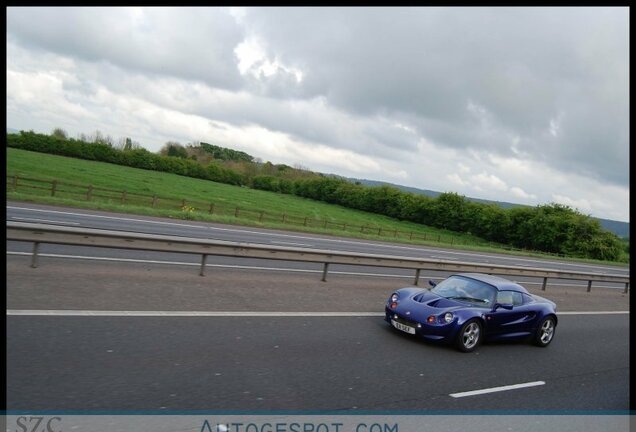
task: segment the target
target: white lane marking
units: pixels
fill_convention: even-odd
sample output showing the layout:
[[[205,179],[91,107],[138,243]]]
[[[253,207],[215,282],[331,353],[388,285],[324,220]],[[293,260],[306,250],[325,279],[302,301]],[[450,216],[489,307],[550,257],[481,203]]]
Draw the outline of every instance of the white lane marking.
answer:
[[[534,381],[536,382],[531,382],[519,384],[503,386],[484,389],[464,392],[450,394],[451,397],[456,398],[479,395],[484,394],[505,391],[518,389],[538,386],[545,385],[545,381]]]
[[[622,314],[628,314],[631,312],[627,311],[587,311],[573,312],[569,311],[571,312],[557,312],[557,316],[564,315],[591,315]]]
[[[227,317],[237,316],[246,317],[343,317],[375,317],[386,316],[381,312],[285,312],[279,311],[271,312],[249,311],[136,311],[114,310],[35,310],[7,309],[5,313],[9,316],[140,316],[194,316]],[[570,315],[609,314],[629,314],[628,310],[619,312],[575,312],[559,313],[559,315],[566,314]]]
[[[240,311],[230,312],[208,311],[130,311],[86,310],[19,310],[7,309],[7,315],[14,316],[135,316],[139,317],[152,316],[165,317],[169,316],[186,317],[196,316],[219,317],[375,317],[384,316],[384,313],[376,312],[262,312]]]
[[[234,229],[206,226],[146,220],[142,219],[128,218],[68,212],[40,209],[7,206],[8,209],[13,209],[40,212],[72,215],[75,216],[90,217],[146,223],[178,226],[232,232],[301,239],[315,241],[321,241],[352,244],[357,245],[409,250],[420,252],[431,252],[436,253],[461,255],[471,257],[484,257],[494,259],[502,259],[516,261],[535,262],[554,265],[557,264],[567,266],[580,267],[594,269],[601,269],[617,271],[625,271],[628,269],[595,265],[589,265],[568,263],[555,261],[550,261],[510,257],[499,255],[490,255],[467,252],[462,252],[446,251],[416,247],[411,247],[356,241],[310,237],[304,236],[254,231],[250,230]]]
[[[286,242],[276,241],[270,241],[271,244],[289,245],[300,246],[312,246],[312,245],[301,243]]]
[[[140,263],[167,265],[200,266],[200,263],[155,260],[124,258],[102,257],[80,256],[57,254],[38,254],[38,256],[43,257],[100,261]],[[322,270],[299,269],[278,267],[249,266],[222,264],[206,264],[206,267],[228,268],[237,269],[293,272],[322,273]],[[377,277],[400,278],[413,279],[413,275],[408,275],[377,273],[330,271],[331,274]],[[32,252],[15,252],[7,251],[6,255],[25,256],[31,256]],[[586,287],[586,283],[576,284],[561,283],[557,286],[564,287]],[[611,286],[595,285],[595,288],[612,289],[623,289],[623,287],[615,286]],[[436,276],[420,276],[420,280],[435,279],[444,279],[444,277]],[[542,285],[542,282],[518,282],[523,285]]]
[[[26,221],[31,221],[42,222],[58,224],[75,225],[80,225],[80,223],[73,222],[59,221],[50,220],[33,218],[12,217],[10,219]]]

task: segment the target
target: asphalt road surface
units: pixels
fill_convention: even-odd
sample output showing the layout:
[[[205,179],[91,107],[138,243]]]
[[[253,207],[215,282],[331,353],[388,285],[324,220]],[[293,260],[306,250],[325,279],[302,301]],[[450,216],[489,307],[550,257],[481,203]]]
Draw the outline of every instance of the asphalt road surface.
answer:
[[[318,235],[215,224],[202,222],[184,221],[133,215],[127,215],[89,210],[65,208],[22,203],[7,203],[7,221],[14,221],[57,224],[72,226],[155,234],[175,235],[179,236],[276,245],[280,245],[377,254],[445,259],[506,265],[513,265],[618,274],[628,274],[630,269],[626,266],[620,267],[509,256],[499,254],[439,249],[426,246],[417,246],[322,236]]]
[[[198,222],[184,221],[46,206],[22,203],[9,203],[7,207],[7,220],[156,234],[175,235],[197,238],[206,238],[222,240],[340,251],[345,251],[469,262],[524,266],[599,273],[620,274],[629,274],[629,268],[601,265],[509,256],[497,254],[438,249],[426,247],[321,236],[308,234],[249,228]],[[199,262],[200,257],[191,255],[105,249],[101,248],[72,247],[44,244],[39,251],[44,255],[74,259],[91,259],[134,260],[148,262],[193,265]],[[270,261],[215,257],[211,257],[210,265],[231,267],[242,266],[263,269],[285,269],[291,271],[321,272],[320,264]],[[413,271],[353,266],[331,266],[332,272],[353,273],[361,275],[397,276],[413,280]],[[27,255],[32,251],[29,243],[8,242],[7,249],[9,255]],[[519,278],[519,282],[537,285],[542,284],[540,279]],[[421,278],[442,278],[448,275],[443,273],[430,272]],[[564,285],[586,287],[585,281],[558,282]],[[622,284],[596,283],[596,287],[624,288]]]
[[[544,349],[524,343],[487,343],[471,354],[462,354],[449,347],[427,343],[393,329],[379,317],[257,317],[53,317],[9,316],[7,322],[7,409],[14,410],[340,410],[346,412],[382,410],[629,410],[629,374],[628,315],[562,316],[553,343]],[[529,383],[534,385],[511,390],[460,397],[450,396],[459,393]]]
[[[629,311],[628,297],[615,289],[595,289],[588,294],[578,285],[561,283],[542,294],[556,301],[562,314],[553,344],[543,349],[524,343],[488,343],[469,355],[446,346],[424,342],[389,327],[381,318],[384,301],[393,288],[411,284],[411,273],[335,265],[327,283],[319,282],[320,266],[210,257],[207,277],[198,277],[198,256],[42,245],[39,269],[28,268],[30,244],[7,242],[7,409],[12,410],[166,410],[323,410],[347,412],[383,410],[417,411],[444,410],[616,411],[629,409],[629,313],[581,313],[585,311]],[[34,222],[282,245],[397,255],[629,274],[626,268],[466,252],[237,227],[12,203],[7,205],[7,219]],[[421,278],[445,276],[434,272]],[[536,293],[539,286],[531,285],[527,288]]]

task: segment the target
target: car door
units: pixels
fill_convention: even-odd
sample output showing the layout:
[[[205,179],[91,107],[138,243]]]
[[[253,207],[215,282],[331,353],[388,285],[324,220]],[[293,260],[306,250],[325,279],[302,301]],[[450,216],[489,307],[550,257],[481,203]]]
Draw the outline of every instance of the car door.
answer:
[[[525,304],[521,293],[513,291],[499,291],[497,298],[497,303],[504,304],[512,304],[513,306],[511,310],[500,307],[495,311],[487,314],[486,318],[488,325],[488,332],[490,336],[495,336],[501,338],[511,338],[525,336],[530,334],[533,322],[536,318],[536,313],[533,307],[529,304]]]

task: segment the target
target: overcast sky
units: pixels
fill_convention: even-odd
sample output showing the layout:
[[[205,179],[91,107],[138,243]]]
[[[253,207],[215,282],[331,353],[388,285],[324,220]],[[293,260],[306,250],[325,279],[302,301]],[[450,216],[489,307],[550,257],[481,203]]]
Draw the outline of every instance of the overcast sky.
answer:
[[[215,8],[7,8],[7,127],[47,133],[60,126],[72,137],[97,131],[115,138],[130,137],[152,152],[171,140],[184,144],[202,141],[240,150],[273,163],[300,164],[315,171],[389,182],[439,191],[451,191],[472,197],[535,205],[557,201],[598,217],[629,222],[629,8]]]

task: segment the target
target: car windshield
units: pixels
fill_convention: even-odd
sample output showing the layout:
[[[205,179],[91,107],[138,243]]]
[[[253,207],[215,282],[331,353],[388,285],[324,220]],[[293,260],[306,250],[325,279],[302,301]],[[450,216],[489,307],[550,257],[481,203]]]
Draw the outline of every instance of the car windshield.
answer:
[[[472,279],[460,276],[451,276],[438,284],[431,291],[436,294],[446,298],[473,304],[477,306],[490,307],[493,305],[497,292],[495,288],[485,283]]]

